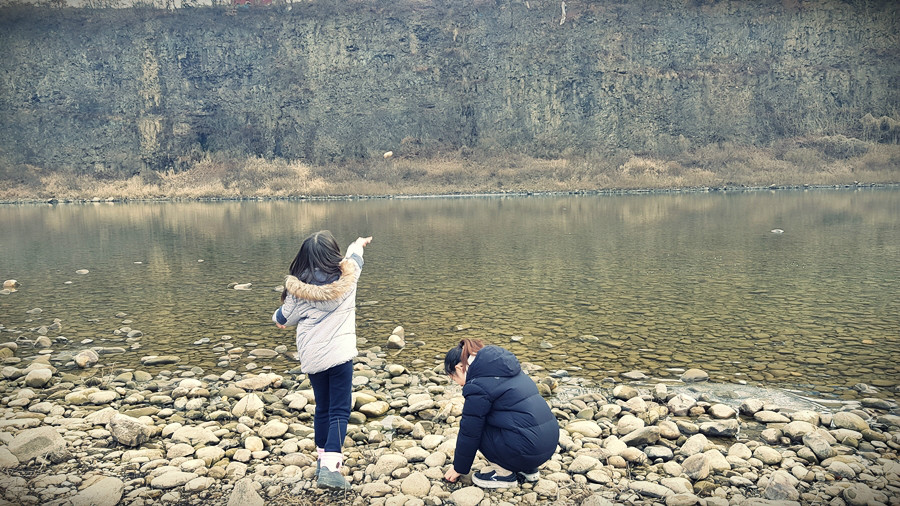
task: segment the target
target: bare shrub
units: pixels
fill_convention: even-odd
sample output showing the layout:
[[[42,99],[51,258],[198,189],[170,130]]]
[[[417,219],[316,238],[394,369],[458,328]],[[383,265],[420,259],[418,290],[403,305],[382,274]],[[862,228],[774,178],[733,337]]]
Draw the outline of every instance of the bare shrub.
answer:
[[[878,142],[896,143],[900,142],[900,120],[887,116],[883,116],[876,118],[870,113],[868,113],[860,119],[866,139],[871,141]]]
[[[624,163],[620,168],[622,175],[653,175],[657,176],[669,173],[671,163],[656,159],[650,158],[646,158],[634,156]]]
[[[801,170],[815,170],[815,168],[820,167],[823,163],[820,152],[810,148],[802,147],[789,150],[783,154],[783,160],[788,162]]]
[[[801,142],[802,146],[813,148],[831,158],[845,160],[851,158],[860,156],[866,153],[869,145],[865,142],[854,138],[849,138],[843,135],[836,135],[832,136],[825,136],[811,139]]]

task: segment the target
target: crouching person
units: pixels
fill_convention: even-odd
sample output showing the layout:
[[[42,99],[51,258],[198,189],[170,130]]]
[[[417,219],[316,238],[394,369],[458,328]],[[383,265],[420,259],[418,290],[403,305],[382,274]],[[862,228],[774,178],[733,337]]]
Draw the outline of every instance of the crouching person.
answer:
[[[444,476],[447,481],[454,482],[462,475],[470,472],[476,452],[480,451],[492,465],[473,475],[472,481],[481,488],[503,488],[517,486],[519,474],[527,481],[536,481],[539,477],[538,467],[550,459],[556,450],[559,436],[559,426],[546,401],[541,397],[533,380],[524,373],[517,358],[510,352],[498,346],[486,346],[479,340],[465,339],[445,355],[445,371],[452,380],[463,387],[464,403],[453,464]]]

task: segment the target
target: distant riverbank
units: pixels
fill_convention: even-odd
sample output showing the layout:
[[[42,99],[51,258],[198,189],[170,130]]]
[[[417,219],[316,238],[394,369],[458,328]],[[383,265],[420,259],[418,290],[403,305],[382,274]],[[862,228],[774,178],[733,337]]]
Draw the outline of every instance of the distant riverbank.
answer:
[[[491,156],[460,152],[425,158],[396,156],[331,165],[310,165],[295,160],[229,157],[221,154],[207,155],[181,172],[142,171],[125,179],[93,174],[50,172],[32,166],[21,170],[6,169],[0,181],[0,202],[55,201],[242,199],[292,198],[330,198],[439,195],[610,192],[741,190],[749,188],[782,188],[862,186],[900,183],[900,145],[859,142],[855,150],[814,149],[801,145],[760,148],[729,145],[709,146],[665,159],[628,153],[613,154],[608,157],[543,159],[517,155]]]

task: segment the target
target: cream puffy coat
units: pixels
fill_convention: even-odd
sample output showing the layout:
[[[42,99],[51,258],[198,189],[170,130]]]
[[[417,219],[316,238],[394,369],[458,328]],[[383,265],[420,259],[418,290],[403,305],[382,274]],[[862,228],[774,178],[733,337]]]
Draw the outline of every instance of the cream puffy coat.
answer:
[[[354,255],[341,261],[341,275],[336,281],[322,285],[304,283],[295,276],[286,276],[285,287],[288,293],[283,304],[273,315],[272,320],[288,327],[296,325],[296,343],[302,372],[309,374],[321,372],[352,359],[358,355],[356,344],[356,326],[355,322],[357,285],[363,262],[360,256]]]

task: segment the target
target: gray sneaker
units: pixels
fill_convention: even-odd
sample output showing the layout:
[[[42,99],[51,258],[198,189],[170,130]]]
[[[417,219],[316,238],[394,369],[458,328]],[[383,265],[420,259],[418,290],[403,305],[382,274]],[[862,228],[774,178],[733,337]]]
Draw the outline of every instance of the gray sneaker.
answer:
[[[320,467],[317,479],[317,488],[327,488],[337,490],[349,490],[351,487],[344,476],[339,472],[330,470],[324,467]]]

